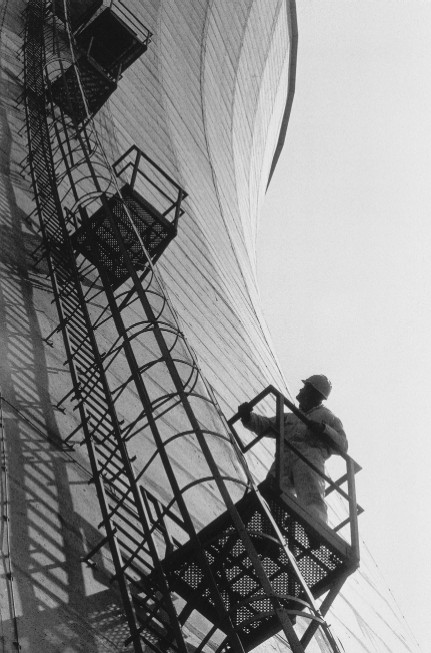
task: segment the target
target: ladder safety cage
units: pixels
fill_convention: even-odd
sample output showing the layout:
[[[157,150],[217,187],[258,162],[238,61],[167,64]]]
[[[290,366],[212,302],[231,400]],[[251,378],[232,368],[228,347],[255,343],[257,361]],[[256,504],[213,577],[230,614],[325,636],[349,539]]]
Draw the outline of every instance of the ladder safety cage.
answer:
[[[148,568],[156,572],[160,567],[158,544],[154,540],[154,529],[142,491],[143,470],[136,470],[136,456],[130,455],[128,447],[148,431],[162,462],[166,491],[171,493],[210,584],[213,599],[233,650],[242,653],[242,649],[196,536],[194,525],[173,467],[160,425],[164,416],[176,411],[189,420],[191,428],[183,434],[198,438],[214,477],[218,471],[191,403],[200,403],[212,421],[217,413],[203,390],[199,372],[157,275],[153,269],[143,285],[117,221],[109,205],[109,199],[100,187],[100,176],[95,169],[94,153],[88,151],[88,132],[93,126],[91,121],[78,127],[77,119],[65,120],[66,112],[51,110],[52,94],[45,75],[46,45],[55,50],[62,35],[53,19],[51,33],[46,21],[51,19],[44,0],[29,0],[26,18],[24,53],[25,104],[29,154],[28,158],[40,223],[59,319],[57,331],[62,333],[73,389],[65,399],[79,412],[84,438],[79,444],[86,444],[102,515],[99,527],[107,534],[86,558],[90,559],[105,543],[109,545],[115,570],[112,580],[118,583],[130,634],[124,645],[132,643],[136,653],[143,653],[143,644],[155,651],[188,651],[183,630],[191,617],[188,606],[175,606],[163,573],[159,571],[156,583],[149,584],[146,579]],[[97,265],[88,265],[73,245],[73,227],[88,220],[87,209],[95,200],[102,201],[130,278],[126,290],[116,291],[106,267],[98,256]],[[106,352],[100,350],[99,328],[108,321],[118,336]],[[201,651],[211,650],[214,627],[210,627],[199,645]],[[75,172],[85,169],[85,177],[94,187],[75,184]],[[156,367],[163,383],[152,383],[145,374]],[[78,143],[83,157],[68,155],[67,150],[71,142]],[[113,364],[130,369],[123,378],[118,378]],[[133,392],[140,399],[132,406],[122,398]],[[64,212],[63,200],[70,195],[74,204]],[[136,337],[136,329],[150,346],[146,348]],[[38,98],[31,91],[32,87],[40,89]],[[62,163],[66,175],[57,175]],[[223,486],[225,500],[229,502],[229,495]],[[68,444],[75,430],[64,440]],[[224,484],[219,473],[217,482]],[[106,172],[113,171],[106,163]]]
[[[107,203],[102,203],[99,209],[85,219],[72,237],[73,246],[97,267],[102,262],[111,280],[114,290],[130,276],[112,224],[112,215],[120,231],[135,269],[141,273],[141,280],[150,270],[150,261],[154,265],[177,234],[178,220],[183,213],[182,202],[187,196],[186,192],[164,171],[141,150],[134,145],[113,164],[114,173],[121,179],[123,184],[119,190],[107,199]]]
[[[107,7],[102,1],[83,0],[66,3],[66,10],[64,0],[53,0],[53,10],[55,15],[67,23],[69,12],[75,44],[75,63],[79,70],[79,80],[75,73],[74,66],[70,66],[54,79],[51,85],[52,96],[57,104],[79,124],[86,119],[96,114],[116,89],[123,73],[146,51],[153,35],[138,18],[126,6],[121,0],[111,1]],[[80,84],[86,97],[86,106],[80,100],[81,91]]]
[[[113,579],[118,585],[130,633],[127,643],[133,642],[135,653],[143,653],[143,643],[156,650],[187,652],[180,626],[167,587],[161,578],[155,598],[153,587],[147,590],[147,599],[163,611],[168,623],[161,627],[153,607],[142,616],[142,604],[137,615],[138,594],[143,591],[144,577],[142,572],[149,559],[151,569],[157,566],[157,555],[147,523],[145,509],[125,443],[122,420],[119,415],[103,355],[100,351],[96,338],[97,324],[87,308],[94,288],[83,265],[75,258],[69,231],[79,214],[63,212],[64,193],[72,195],[79,213],[93,195],[103,198],[93,161],[94,153],[88,154],[88,127],[82,126],[79,131],[74,130],[75,121],[65,120],[62,112],[54,112],[49,104],[52,97],[46,79],[46,54],[56,50],[59,36],[54,18],[51,31],[49,23],[52,17],[44,0],[30,0],[25,10],[24,53],[24,100],[29,151],[28,161],[39,219],[44,254],[48,263],[59,320],[56,331],[62,333],[73,388],[64,399],[72,402],[79,412],[84,439],[80,444],[86,444],[102,515],[98,528],[105,530],[106,535],[87,557],[91,557],[103,544],[109,544],[115,572]],[[83,166],[76,150],[73,157],[65,155],[72,141],[78,143],[94,189],[77,187],[74,181],[74,172]],[[64,182],[59,183],[58,162],[65,168]],[[64,440],[67,445],[75,431]],[[83,288],[81,280],[90,281]]]

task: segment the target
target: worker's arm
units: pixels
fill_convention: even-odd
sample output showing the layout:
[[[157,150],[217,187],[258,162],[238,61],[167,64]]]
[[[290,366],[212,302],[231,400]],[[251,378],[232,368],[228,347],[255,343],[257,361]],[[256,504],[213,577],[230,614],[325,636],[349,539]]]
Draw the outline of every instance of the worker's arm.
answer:
[[[309,426],[310,430],[312,430],[314,434],[320,436],[325,443],[328,443],[330,447],[336,451],[347,452],[348,446],[347,438],[341,421],[335,416],[333,414],[327,422],[311,422]]]
[[[238,414],[240,415],[243,426],[257,435],[271,437],[275,438],[277,434],[277,430],[275,424],[276,420],[275,417],[270,418],[253,413],[248,404],[247,403],[239,405]]]

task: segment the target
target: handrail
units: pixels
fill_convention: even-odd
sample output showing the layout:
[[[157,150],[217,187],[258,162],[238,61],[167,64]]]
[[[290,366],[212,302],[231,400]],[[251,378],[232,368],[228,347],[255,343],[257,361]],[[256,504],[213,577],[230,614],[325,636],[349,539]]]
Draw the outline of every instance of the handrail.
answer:
[[[120,156],[113,164],[113,169],[118,179],[127,171],[130,178],[128,182],[131,189],[134,190],[138,176],[153,187],[161,196],[161,202],[165,201],[169,203],[166,209],[162,211],[161,215],[165,217],[174,210],[174,216],[171,223],[176,229],[179,218],[183,215],[184,211],[181,207],[181,203],[189,194],[144,152],[134,144],[129,149]],[[163,189],[160,178],[164,179],[172,188],[171,189],[176,198],[171,196]],[[154,180],[144,172],[141,162],[142,160],[147,164],[147,170],[152,170],[155,177]]]
[[[135,145],[131,145],[128,150],[121,155],[113,165],[113,167],[117,176],[120,176],[124,170],[132,164],[131,162],[127,163],[119,172],[116,168],[117,168],[120,162],[121,162],[134,151],[136,152],[136,156],[140,158],[142,157],[148,162],[164,177],[178,190],[182,191],[183,197],[187,197],[187,194],[173,178],[169,175],[157,164],[146,154],[139,148]],[[139,159],[137,159],[136,166],[139,162]]]
[[[278,424],[273,429],[276,434],[276,479],[279,486],[281,478],[281,463],[283,456],[283,450],[286,446],[292,451],[314,471],[322,477],[329,486],[325,493],[325,497],[335,490],[348,504],[348,518],[343,520],[331,530],[337,532],[345,526],[350,525],[350,544],[354,554],[359,560],[359,549],[358,516],[364,510],[356,501],[355,474],[362,469],[352,457],[338,449],[335,454],[344,459],[346,466],[346,472],[335,481],[320,470],[310,461],[300,451],[284,438],[284,406],[288,407],[305,425],[309,426],[313,422],[309,418],[278,390],[274,386],[270,385],[247,403],[251,409],[268,396],[273,396],[276,401],[275,423]],[[228,421],[234,437],[241,451],[245,453],[251,449],[265,436],[258,435],[245,445],[233,426],[240,418],[240,414],[237,411]],[[344,483],[348,483],[346,491],[341,487]]]
[[[94,20],[94,18],[107,9],[115,14],[128,29],[133,32],[143,46],[147,46],[150,44],[153,34],[135,14],[124,4],[123,0],[111,0],[108,6],[102,3],[91,12],[93,13],[83,13],[84,18],[83,20],[80,13],[81,21],[75,29],[74,33],[75,35],[82,31],[90,23]]]
[[[114,8],[120,14],[129,22],[131,27],[135,28],[135,34],[139,35],[143,37],[142,43],[146,45],[150,43],[153,34],[135,14],[124,4],[123,0],[115,0],[117,1],[111,0],[110,9]],[[139,24],[139,32],[136,28],[137,24]]]

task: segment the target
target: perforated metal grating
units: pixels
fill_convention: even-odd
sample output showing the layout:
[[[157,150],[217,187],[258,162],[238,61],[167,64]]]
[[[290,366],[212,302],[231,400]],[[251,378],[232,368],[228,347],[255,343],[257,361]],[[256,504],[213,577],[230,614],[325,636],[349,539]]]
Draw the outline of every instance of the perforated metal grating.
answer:
[[[151,259],[156,260],[176,234],[175,226],[170,223],[149,204],[127,185],[121,191],[124,203],[118,194],[109,199],[108,204],[127,250],[128,254],[135,269],[142,271],[147,267],[148,259],[141,245],[141,238]],[[129,274],[119,242],[110,218],[102,206],[72,237],[74,247],[98,267],[102,266],[108,272],[113,286],[117,287],[128,278]],[[124,205],[126,205],[134,224],[132,225]]]
[[[104,71],[99,68],[95,62],[82,55],[77,62],[80,79],[79,83],[73,65],[69,68],[51,84],[51,92],[53,100],[67,115],[72,116],[78,124],[87,117],[87,107],[90,116],[95,115],[115,90],[117,86],[116,81],[108,77]],[[82,96],[81,85],[85,95],[87,106],[83,102]]]
[[[265,594],[241,539],[227,512],[200,533],[202,548],[211,567],[226,609],[247,651],[280,630],[280,625],[270,598]],[[275,520],[282,532],[288,547],[293,554],[306,583],[315,597],[326,591],[342,571],[346,561],[338,549],[323,540],[316,541],[315,531],[299,521],[286,507],[282,500],[266,497]],[[299,610],[301,605],[293,599],[308,600],[296,573],[290,564],[286,552],[272,540],[264,537],[271,532],[269,522],[254,494],[250,493],[237,504],[237,508],[251,537],[266,573],[283,607],[292,610]],[[206,580],[192,548],[187,545],[166,559],[164,565],[173,589],[188,601],[206,617],[223,628]]]

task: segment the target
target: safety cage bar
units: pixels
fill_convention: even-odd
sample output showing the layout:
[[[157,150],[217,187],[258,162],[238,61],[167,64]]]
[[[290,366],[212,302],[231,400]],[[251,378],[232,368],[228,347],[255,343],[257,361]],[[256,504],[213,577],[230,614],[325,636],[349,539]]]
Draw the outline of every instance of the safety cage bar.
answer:
[[[176,228],[179,219],[184,213],[181,203],[189,195],[170,176],[136,145],[132,145],[113,165],[116,176],[125,180],[132,191],[138,191],[141,196],[148,197],[150,191],[152,191],[151,201],[155,208],[159,210],[164,218],[173,213],[172,225]],[[146,183],[147,190],[146,194],[139,188]],[[172,197],[172,192],[177,195]]]
[[[337,524],[331,527],[334,532],[337,532],[349,525],[350,535],[350,543],[353,555],[359,559],[358,515],[363,512],[363,508],[357,503],[356,492],[355,475],[362,469],[358,463],[347,454],[339,450],[335,454],[345,460],[346,470],[338,479],[334,480],[320,470],[314,465],[296,448],[284,438],[284,406],[288,407],[300,420],[308,426],[312,421],[303,414],[295,405],[271,384],[248,403],[250,410],[269,396],[273,396],[276,401],[276,422],[277,426],[274,430],[277,436],[276,441],[276,453],[275,457],[276,481],[277,487],[280,487],[283,451],[286,446],[292,451],[312,469],[324,479],[327,485],[325,492],[325,497],[335,492],[348,503],[348,516]],[[240,418],[241,414],[237,413],[228,421],[235,439],[241,451],[245,453],[257,445],[264,435],[258,435],[245,444],[233,426]],[[347,484],[347,490],[343,489],[343,484]]]

